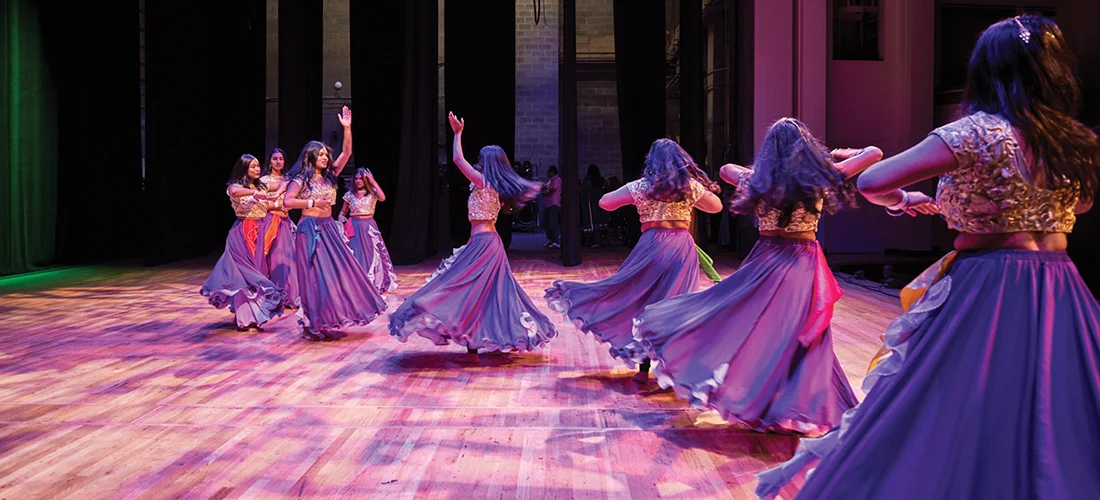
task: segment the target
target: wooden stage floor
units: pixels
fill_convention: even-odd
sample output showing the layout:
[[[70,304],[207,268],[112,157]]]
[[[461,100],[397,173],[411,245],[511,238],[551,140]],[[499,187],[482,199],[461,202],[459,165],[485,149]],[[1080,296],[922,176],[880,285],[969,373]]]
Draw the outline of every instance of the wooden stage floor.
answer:
[[[654,383],[640,388],[598,342],[553,315],[561,333],[542,352],[506,357],[482,355],[480,367],[453,363],[464,347],[437,347],[418,336],[404,345],[388,335],[385,317],[334,342],[314,343],[301,340],[293,316],[283,317],[260,333],[235,331],[229,312],[211,308],[198,293],[213,259],[157,268],[94,267],[70,268],[0,281],[0,498],[242,498],[246,497],[435,498],[753,498],[754,474],[789,457],[796,443],[793,437],[760,434],[723,422],[714,412],[696,411]],[[877,349],[879,335],[900,309],[895,298],[842,282],[846,294],[837,307],[834,324],[837,353],[857,393],[868,362]],[[613,273],[626,252],[604,251],[587,255],[582,266],[563,269],[550,251],[513,253],[511,264],[526,290],[547,313],[541,292],[552,279],[595,280]],[[438,262],[438,257],[421,265],[398,268],[401,288],[388,298],[392,308],[421,284]],[[733,272],[735,263],[720,255],[716,264],[723,277]],[[797,488],[792,486],[782,496],[789,499]]]

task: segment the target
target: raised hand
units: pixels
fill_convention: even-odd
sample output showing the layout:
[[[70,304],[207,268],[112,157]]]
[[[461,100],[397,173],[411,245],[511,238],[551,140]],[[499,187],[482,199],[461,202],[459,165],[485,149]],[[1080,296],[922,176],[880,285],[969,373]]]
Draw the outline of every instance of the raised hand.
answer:
[[[452,129],[455,134],[462,132],[464,128],[464,119],[461,119],[455,116],[453,112],[450,112],[448,116],[449,121]]]
[[[914,191],[909,193],[909,206],[906,207],[905,212],[911,216],[915,216],[919,214],[932,215],[939,214],[935,199],[923,193]]]
[[[338,114],[338,119],[341,125],[346,128],[351,126],[352,122],[352,117],[351,110],[347,106],[343,106],[341,114]]]

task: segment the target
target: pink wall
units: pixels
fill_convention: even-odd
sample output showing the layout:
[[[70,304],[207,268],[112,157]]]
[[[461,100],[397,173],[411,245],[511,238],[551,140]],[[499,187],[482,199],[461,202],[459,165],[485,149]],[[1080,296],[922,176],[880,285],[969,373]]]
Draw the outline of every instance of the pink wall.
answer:
[[[880,16],[884,29],[883,61],[842,61],[828,60],[827,94],[828,110],[826,140],[830,147],[860,147],[875,144],[888,156],[898,153],[922,140],[932,127],[934,48],[934,3],[927,0],[898,0],[884,3]],[[887,249],[914,250],[931,250],[934,224],[944,224],[940,219],[931,217],[888,217],[882,208],[860,199],[860,209],[840,213],[823,220],[820,238],[827,251],[838,253],[880,253]],[[930,193],[935,187],[933,180],[920,186]],[[831,31],[827,35],[825,45],[831,54]]]

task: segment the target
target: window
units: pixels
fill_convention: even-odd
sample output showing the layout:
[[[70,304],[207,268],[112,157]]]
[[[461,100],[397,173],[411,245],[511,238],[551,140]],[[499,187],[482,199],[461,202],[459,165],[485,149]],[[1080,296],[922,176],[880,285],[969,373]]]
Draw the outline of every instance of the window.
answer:
[[[881,46],[882,38],[880,18],[880,0],[834,0],[833,7],[833,60],[860,60],[881,61]]]

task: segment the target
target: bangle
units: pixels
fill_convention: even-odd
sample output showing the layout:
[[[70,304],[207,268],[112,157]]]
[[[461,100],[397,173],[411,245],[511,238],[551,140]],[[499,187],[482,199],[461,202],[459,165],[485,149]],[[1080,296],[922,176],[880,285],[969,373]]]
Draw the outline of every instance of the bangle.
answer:
[[[314,201],[311,199],[310,198],[307,202],[307,208],[313,208],[314,204]]]
[[[899,217],[904,214],[909,205],[909,194],[907,191],[903,191],[903,197],[898,203],[885,207],[887,214],[893,217]]]

